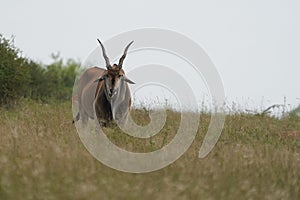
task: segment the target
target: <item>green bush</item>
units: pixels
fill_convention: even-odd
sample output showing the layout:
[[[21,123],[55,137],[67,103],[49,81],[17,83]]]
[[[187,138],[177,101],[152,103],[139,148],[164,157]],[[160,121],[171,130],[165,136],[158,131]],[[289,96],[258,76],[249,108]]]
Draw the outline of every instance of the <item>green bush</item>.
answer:
[[[50,99],[65,100],[70,100],[72,93],[72,89],[78,68],[80,67],[80,63],[71,59],[67,60],[66,64],[58,55],[52,55],[53,61],[50,65],[44,65],[23,57],[20,54],[20,50],[15,47],[13,43],[13,39],[8,40],[0,34],[0,105],[15,105],[19,99],[23,97],[46,101]]]
[[[80,66],[80,64],[74,60],[70,59],[65,63],[64,63],[62,58],[59,58],[59,56],[52,56],[54,60],[54,62],[49,65],[45,66],[44,77],[45,77],[44,84],[42,84],[43,88],[41,92],[41,97],[53,98],[62,100],[66,100],[70,99],[72,94],[72,90],[76,76],[76,73]]]
[[[15,101],[21,97],[26,95],[26,90],[29,86],[30,78],[29,67],[26,59],[20,57],[20,52],[13,44],[13,39],[9,40],[0,35],[0,104],[10,104],[15,103]]]

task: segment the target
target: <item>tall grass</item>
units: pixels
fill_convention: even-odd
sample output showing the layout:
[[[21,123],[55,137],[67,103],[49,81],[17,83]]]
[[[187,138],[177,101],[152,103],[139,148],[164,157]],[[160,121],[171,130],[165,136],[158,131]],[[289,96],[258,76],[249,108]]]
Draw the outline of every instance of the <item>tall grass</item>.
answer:
[[[210,114],[202,114],[198,131],[195,141],[186,153],[178,160],[164,169],[146,174],[133,174],[123,173],[107,167],[96,160],[89,154],[82,144],[72,123],[71,107],[70,103],[41,104],[30,101],[22,101],[19,107],[10,110],[0,109],[0,199],[163,199],[300,199],[300,140],[294,135],[289,135],[289,131],[300,130],[300,119],[296,116],[285,117],[281,119],[258,115],[242,114],[244,113],[227,115],[225,125],[221,137],[213,151],[205,159],[198,159],[199,148],[207,130],[210,119]],[[176,133],[180,118],[180,114],[169,110],[167,120],[162,132],[153,137],[145,140],[132,138],[123,133],[116,127],[104,130],[112,142],[125,149],[138,152],[145,152],[158,149],[170,142]],[[148,110],[132,110],[132,117],[141,125],[149,123]]]

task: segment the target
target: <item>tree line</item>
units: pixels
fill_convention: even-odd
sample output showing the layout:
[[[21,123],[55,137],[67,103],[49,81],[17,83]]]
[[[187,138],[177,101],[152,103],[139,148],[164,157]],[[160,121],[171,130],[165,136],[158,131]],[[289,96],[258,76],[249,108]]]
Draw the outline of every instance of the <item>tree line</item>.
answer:
[[[53,62],[48,65],[36,62],[28,58],[23,57],[20,50],[13,44],[13,38],[9,39],[0,34],[0,106],[13,105],[17,103],[22,98],[30,98],[35,100],[48,101],[53,99],[58,100],[70,100],[75,79],[80,66],[80,62],[70,59],[65,62],[63,60],[59,55],[52,54]]]

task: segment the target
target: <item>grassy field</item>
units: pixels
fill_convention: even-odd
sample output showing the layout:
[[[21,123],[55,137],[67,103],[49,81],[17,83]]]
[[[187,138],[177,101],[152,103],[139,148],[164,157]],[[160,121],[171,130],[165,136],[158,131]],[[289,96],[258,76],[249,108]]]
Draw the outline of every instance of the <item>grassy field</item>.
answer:
[[[273,199],[300,199],[300,132],[300,119],[296,117],[287,117],[281,120],[265,116],[242,114],[227,115],[225,125],[221,137],[213,151],[204,159],[198,159],[198,151],[209,124],[210,116],[206,114],[201,115],[199,129],[195,141],[186,153],[178,160],[164,169],[146,174],[135,174],[123,173],[107,167],[96,160],[89,154],[81,142],[75,128],[72,124],[71,103],[41,104],[29,101],[23,101],[17,108],[10,110],[0,109],[0,199]],[[171,140],[176,133],[180,117],[178,113],[169,111],[166,125],[160,133],[149,139],[134,139],[122,133],[116,128],[106,130],[107,135],[114,143],[123,148],[138,152],[145,152],[160,148]],[[146,124],[149,120],[146,110],[134,110],[131,115],[141,124]]]

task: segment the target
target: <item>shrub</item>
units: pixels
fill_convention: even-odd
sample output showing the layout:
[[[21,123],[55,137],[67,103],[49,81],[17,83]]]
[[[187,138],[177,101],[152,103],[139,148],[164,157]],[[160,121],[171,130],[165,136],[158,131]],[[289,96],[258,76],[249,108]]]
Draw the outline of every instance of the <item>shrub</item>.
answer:
[[[15,104],[19,99],[23,97],[46,101],[50,99],[65,100],[70,100],[72,93],[72,89],[77,71],[80,67],[80,63],[74,60],[70,59],[65,63],[59,55],[52,55],[53,61],[51,64],[47,65],[40,64],[21,56],[20,50],[15,47],[13,43],[13,38],[9,40],[5,38],[0,33],[0,105],[10,106]]]
[[[30,81],[29,65],[26,59],[20,56],[20,51],[13,44],[13,37],[9,40],[0,35],[0,104],[12,104],[16,102],[16,100],[23,96],[25,96],[27,92],[26,89],[28,88]]]

